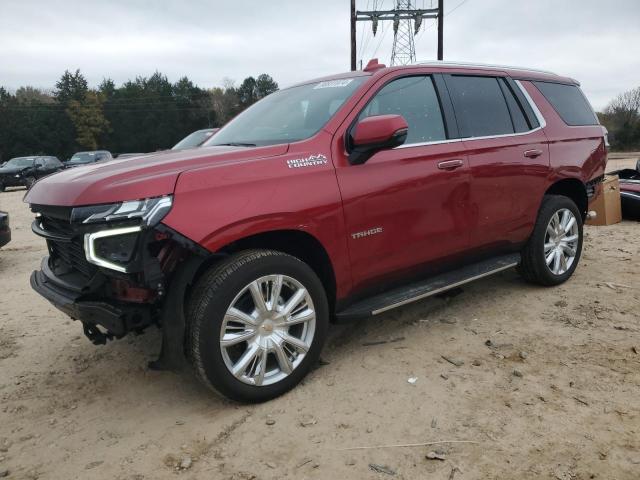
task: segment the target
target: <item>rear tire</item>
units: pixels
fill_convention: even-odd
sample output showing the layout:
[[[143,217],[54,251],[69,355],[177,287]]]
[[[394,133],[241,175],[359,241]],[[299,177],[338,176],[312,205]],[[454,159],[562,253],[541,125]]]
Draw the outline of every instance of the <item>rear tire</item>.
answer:
[[[527,281],[546,286],[557,285],[566,281],[574,272],[580,259],[583,242],[583,225],[582,216],[576,205],[570,198],[559,195],[545,195],[543,199],[532,235],[521,253],[522,258],[518,270]]]
[[[247,250],[233,255],[210,268],[197,283],[189,303],[187,319],[187,354],[200,380],[213,390],[233,400],[245,402],[263,402],[283,394],[299,383],[317,362],[326,337],[329,320],[328,302],[322,283],[310,267],[295,257],[272,250]]]

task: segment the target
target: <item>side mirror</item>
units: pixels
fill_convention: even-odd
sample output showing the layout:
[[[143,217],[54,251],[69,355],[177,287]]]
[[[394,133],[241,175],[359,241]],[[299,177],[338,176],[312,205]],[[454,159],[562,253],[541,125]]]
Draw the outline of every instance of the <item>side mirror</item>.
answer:
[[[408,125],[406,121],[402,116],[390,114],[368,117],[358,122],[353,129],[352,134],[351,150],[349,156],[349,162],[353,165],[358,165],[366,162],[372,155],[381,150],[393,148],[403,144],[406,140],[408,132]]]

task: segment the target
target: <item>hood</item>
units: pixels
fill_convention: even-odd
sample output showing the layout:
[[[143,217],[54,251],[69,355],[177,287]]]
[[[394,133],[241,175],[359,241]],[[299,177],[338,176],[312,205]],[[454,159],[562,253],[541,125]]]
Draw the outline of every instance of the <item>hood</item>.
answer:
[[[253,148],[217,146],[178,151],[165,151],[140,157],[133,157],[101,163],[96,163],[67,169],[38,181],[28,192],[24,199],[25,203],[58,206],[77,206],[119,202],[173,194],[178,176],[183,172],[204,166],[238,164],[241,169],[241,164],[248,160],[256,160],[284,154],[288,149],[288,144]]]

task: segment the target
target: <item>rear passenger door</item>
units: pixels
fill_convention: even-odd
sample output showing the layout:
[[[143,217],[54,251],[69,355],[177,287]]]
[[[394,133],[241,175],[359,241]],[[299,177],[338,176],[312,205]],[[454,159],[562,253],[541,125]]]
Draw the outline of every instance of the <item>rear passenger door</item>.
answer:
[[[471,177],[470,189],[471,239],[471,248],[495,250],[506,249],[527,239],[533,227],[541,199],[546,187],[549,170],[549,153],[548,142],[542,128],[541,119],[520,86],[510,78],[498,76],[449,74],[444,76],[449,90],[462,137],[468,153]]]

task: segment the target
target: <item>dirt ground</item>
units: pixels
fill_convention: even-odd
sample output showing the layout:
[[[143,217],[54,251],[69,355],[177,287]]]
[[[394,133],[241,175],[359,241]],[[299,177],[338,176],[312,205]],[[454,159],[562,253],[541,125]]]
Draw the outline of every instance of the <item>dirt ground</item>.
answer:
[[[213,396],[191,376],[149,371],[145,364],[158,353],[160,337],[156,329],[96,348],[84,338],[79,324],[68,319],[30,289],[28,277],[45,253],[45,243],[30,232],[31,213],[21,202],[23,190],[0,194],[0,209],[10,211],[14,240],[0,251],[0,473],[11,479],[282,479],[563,479],[640,479],[640,224],[626,221],[611,227],[587,227],[584,255],[572,280],[557,288],[528,286],[513,270],[469,285],[456,297],[427,300],[368,321],[333,328],[320,365],[299,387],[279,399],[257,406],[238,405]],[[436,445],[357,449],[353,448],[446,441]],[[425,458],[434,451],[445,460]]]

